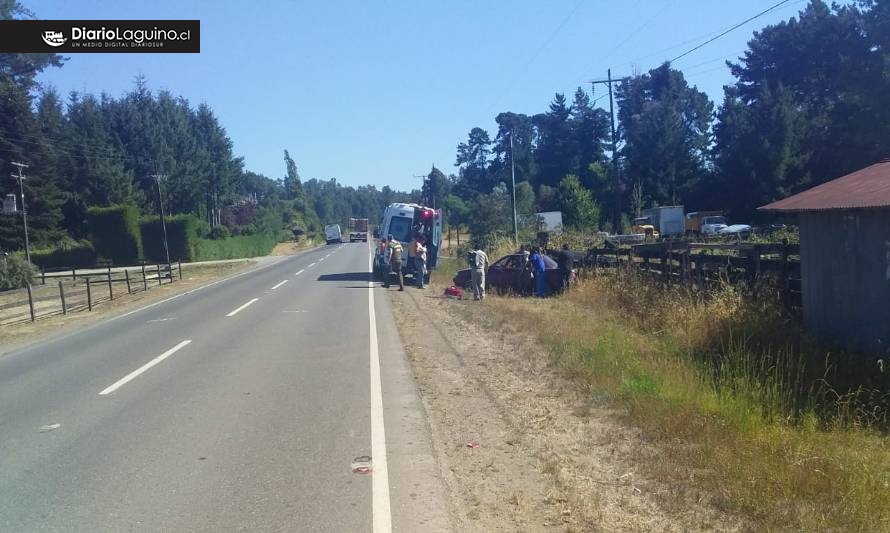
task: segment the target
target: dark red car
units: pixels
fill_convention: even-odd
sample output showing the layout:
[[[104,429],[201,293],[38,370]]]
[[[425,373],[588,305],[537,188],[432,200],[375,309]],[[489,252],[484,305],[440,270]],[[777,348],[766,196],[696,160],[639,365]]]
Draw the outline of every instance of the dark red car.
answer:
[[[512,254],[503,257],[491,263],[486,275],[486,290],[497,292],[515,292],[517,283],[521,283],[527,293],[533,293],[533,285],[528,273],[523,274],[521,281],[518,280],[521,261],[521,254]],[[546,268],[545,273],[549,293],[557,293],[562,291],[562,279],[556,261],[545,255],[544,260]],[[471,276],[470,269],[466,268],[457,272],[452,281],[454,286],[466,289],[471,289]]]

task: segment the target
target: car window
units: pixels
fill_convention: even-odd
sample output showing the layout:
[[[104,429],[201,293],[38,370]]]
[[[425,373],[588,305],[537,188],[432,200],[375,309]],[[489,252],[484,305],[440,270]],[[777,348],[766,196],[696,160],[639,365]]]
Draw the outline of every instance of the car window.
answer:
[[[493,263],[492,266],[497,268],[504,269],[514,268],[513,263],[513,256],[506,256]]]

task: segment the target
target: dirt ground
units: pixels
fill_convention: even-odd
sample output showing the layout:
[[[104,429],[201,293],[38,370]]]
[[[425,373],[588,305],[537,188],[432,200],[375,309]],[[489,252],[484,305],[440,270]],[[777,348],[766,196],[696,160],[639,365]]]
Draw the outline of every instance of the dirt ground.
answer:
[[[648,444],[639,430],[622,423],[622,414],[609,399],[562,377],[536,341],[505,326],[478,302],[442,298],[443,285],[435,283],[425,291],[406,287],[406,292],[391,292],[397,320],[431,424],[435,451],[449,496],[455,531],[737,531],[747,529],[741,521],[701,503],[705,498],[690,498],[688,490],[659,483],[647,477],[644,456],[657,462],[659,451]]]
[[[308,248],[314,245],[314,242],[303,239],[298,242],[290,242],[278,243],[269,254],[271,256],[287,256],[292,255],[298,251]]]
[[[199,286],[214,280],[234,274],[252,267],[255,263],[248,260],[243,261],[208,265],[183,265],[183,279],[173,283],[151,288],[149,291],[125,295],[112,301],[105,300],[94,306],[93,311],[80,311],[62,315],[55,315],[41,318],[33,323],[29,322],[0,326],[0,356],[13,350],[23,344],[51,336],[59,335],[113,316],[138,308]]]

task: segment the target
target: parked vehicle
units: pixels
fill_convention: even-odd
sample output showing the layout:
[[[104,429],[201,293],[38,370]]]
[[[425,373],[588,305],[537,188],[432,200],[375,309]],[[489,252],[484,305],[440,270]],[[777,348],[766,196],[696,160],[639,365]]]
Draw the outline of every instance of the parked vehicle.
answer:
[[[727,225],[726,219],[721,211],[699,211],[686,214],[685,227],[687,235],[716,235],[718,231]]]
[[[662,206],[643,210],[642,214],[644,218],[648,218],[648,224],[651,224],[661,237],[680,235],[685,234],[685,225],[684,210],[683,206]]]
[[[327,244],[338,243],[342,243],[342,234],[340,226],[336,224],[331,225],[326,225],[324,229]]]
[[[735,225],[730,225],[723,228],[718,231],[718,235],[733,236],[737,236],[741,238],[747,238],[751,233],[752,229],[750,225],[744,224],[733,224]]]
[[[645,238],[658,238],[660,235],[658,231],[651,222],[651,218],[647,216],[635,218],[630,231],[630,236],[636,236],[641,235]]]
[[[360,241],[367,242],[368,238],[368,218],[350,218],[348,221],[349,238],[350,242]]]
[[[375,233],[380,237],[375,250],[373,265],[374,273],[380,279],[388,270],[388,265],[384,263],[387,236],[392,235],[406,248],[402,258],[404,274],[408,277],[413,277],[414,273],[413,265],[409,260],[407,248],[415,233],[420,233],[425,237],[427,252],[427,270],[431,271],[437,268],[442,237],[443,217],[441,210],[434,209],[416,204],[394,203],[385,208],[382,221]]]
[[[486,290],[497,292],[509,292],[515,290],[522,258],[522,254],[510,254],[499,259],[491,264],[486,274]],[[546,268],[545,273],[549,293],[557,293],[562,291],[562,278],[556,261],[545,255],[544,260]],[[471,270],[467,268],[457,272],[452,281],[454,286],[467,289],[471,288]],[[570,282],[574,282],[574,273]]]

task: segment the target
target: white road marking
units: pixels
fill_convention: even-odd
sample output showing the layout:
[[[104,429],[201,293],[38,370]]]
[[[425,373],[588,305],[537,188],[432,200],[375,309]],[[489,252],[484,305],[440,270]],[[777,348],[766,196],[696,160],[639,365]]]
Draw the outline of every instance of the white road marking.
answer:
[[[299,276],[301,274],[305,271],[305,269],[301,269],[301,270],[295,273],[295,276]]]
[[[270,290],[274,290],[280,287],[289,281],[288,279],[284,280],[272,287],[271,288]]]
[[[236,309],[227,314],[226,317],[231,317],[235,315],[244,309],[256,302],[260,298],[254,298],[249,301]]]
[[[175,346],[126,376],[100,392],[99,395],[107,395],[115,391],[127,383],[159,363],[179,350],[192,342],[191,340],[184,340]]]
[[[371,426],[371,446],[373,465],[372,492],[372,520],[374,533],[390,533],[392,529],[392,523],[388,477],[387,457],[382,398],[382,390],[376,320],[374,301],[374,282],[368,282],[369,292],[370,372]],[[372,257],[369,252],[369,271],[372,271]]]
[[[147,321],[147,323],[155,323],[169,321],[174,320],[174,318],[170,317],[166,317],[168,318],[152,319]]]
[[[309,311],[305,310],[284,310],[283,313],[306,313]]]
[[[307,268],[310,268],[314,266],[315,265],[317,264],[314,262],[310,264],[309,264]]]

